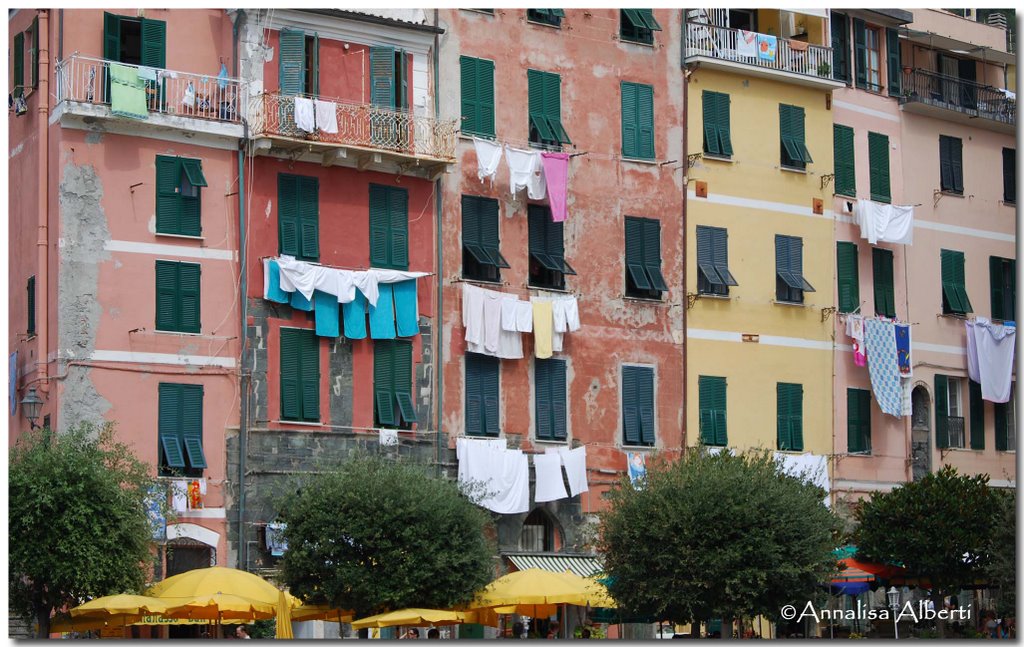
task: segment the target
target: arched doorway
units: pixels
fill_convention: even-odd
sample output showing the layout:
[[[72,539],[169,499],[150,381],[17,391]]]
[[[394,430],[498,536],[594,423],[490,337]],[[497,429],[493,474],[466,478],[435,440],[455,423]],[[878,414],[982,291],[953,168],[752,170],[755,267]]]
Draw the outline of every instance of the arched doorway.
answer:
[[[930,396],[926,386],[919,384],[912,390],[912,443],[911,447],[912,469],[912,477],[914,481],[920,480],[931,471],[931,454],[930,450],[932,434]]]
[[[166,548],[167,577],[169,577],[192,570],[212,566],[216,564],[214,549],[206,544],[191,538],[182,537],[167,541]]]
[[[532,511],[524,521],[520,536],[519,549],[524,552],[554,552],[558,550],[561,544],[557,527],[550,515],[542,509],[538,508]]]

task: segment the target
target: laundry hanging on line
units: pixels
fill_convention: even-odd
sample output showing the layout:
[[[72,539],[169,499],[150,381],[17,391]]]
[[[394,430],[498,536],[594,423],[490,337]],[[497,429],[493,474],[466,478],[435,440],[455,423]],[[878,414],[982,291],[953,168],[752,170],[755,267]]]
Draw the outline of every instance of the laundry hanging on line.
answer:
[[[912,245],[913,239],[914,207],[880,203],[866,199],[860,199],[855,204],[853,218],[855,223],[860,226],[861,236],[873,245],[880,242]]]
[[[997,403],[1005,403],[1009,401],[1012,391],[1012,377],[1015,351],[1016,325],[1011,321],[1002,325],[994,324],[986,317],[978,317],[973,321],[965,321],[969,377],[981,385],[982,399]]]

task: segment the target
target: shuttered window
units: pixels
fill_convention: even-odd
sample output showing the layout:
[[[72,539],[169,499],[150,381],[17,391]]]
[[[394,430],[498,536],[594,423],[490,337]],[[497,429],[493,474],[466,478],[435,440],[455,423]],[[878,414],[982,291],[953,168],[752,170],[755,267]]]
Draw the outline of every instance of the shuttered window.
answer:
[[[971,380],[968,381],[969,389],[970,433],[970,447],[974,450],[983,450],[985,445],[984,404],[980,384]]]
[[[13,43],[13,65],[12,88],[15,97],[20,97],[24,95],[24,33],[19,33],[14,36]]]
[[[203,402],[204,390],[203,385],[167,383],[158,383],[158,414],[159,468],[161,476],[176,475],[199,476],[207,465],[203,448]]]
[[[936,444],[939,449],[944,449],[950,447],[949,438],[949,412],[948,387],[947,376],[936,374],[934,379],[935,387],[935,400]]]
[[[370,262],[372,267],[388,269],[407,270],[409,266],[408,251],[408,193],[406,189],[381,185],[371,184],[369,189]]]
[[[104,58],[113,61],[155,68],[166,68],[166,23],[162,21],[104,13]],[[132,24],[128,38],[124,38],[126,24]]]
[[[942,135],[940,139],[940,187],[942,191],[958,194],[963,194],[962,139]]]
[[[379,427],[410,429],[412,424],[418,421],[412,397],[412,342],[397,340],[374,340],[374,377],[375,425]]]
[[[561,80],[559,74],[528,69],[529,141],[551,147],[559,147],[563,144],[572,144],[563,126],[561,118],[561,105],[560,92]]]
[[[306,57],[305,47],[306,43],[305,32],[298,30],[285,28],[279,31],[279,87],[282,95],[301,95],[306,93],[305,82],[306,76],[304,72]]]
[[[27,32],[30,40],[29,55],[29,63],[30,83],[32,88],[37,88],[39,79],[38,74],[39,68],[38,59],[40,43],[39,38],[39,30],[38,17],[34,17],[30,27]]]
[[[156,156],[156,233],[189,236],[200,236],[202,232],[201,211],[201,188],[206,187],[207,182],[202,170],[201,160],[167,156]]]
[[[654,369],[649,367],[622,366],[622,391],[624,444],[630,446],[655,446],[654,409]]]
[[[653,44],[653,32],[662,30],[660,24],[655,20],[652,9],[621,9],[620,14],[620,36],[622,40],[645,44]]]
[[[871,413],[870,406],[871,398],[869,390],[848,388],[847,393],[848,453],[870,453],[872,448],[871,441]]]
[[[282,328],[280,342],[280,362],[281,420],[307,422],[320,422],[320,371],[319,340],[314,330]]]
[[[703,149],[705,154],[729,158],[733,153],[731,141],[730,114],[730,94],[705,90],[702,93],[702,112],[704,136]]]
[[[802,412],[803,390],[801,384],[777,383],[777,449],[781,451],[803,451],[802,421]]]
[[[559,27],[562,19],[565,15],[563,9],[527,9],[527,20],[533,22]]]
[[[869,55],[867,39],[867,26],[864,20],[856,18],[852,20],[853,27],[854,45],[854,60],[855,84],[857,88],[868,89],[869,85],[868,80]]]
[[[834,124],[834,155],[835,177],[835,194],[855,198],[856,194],[854,131],[852,127]]]
[[[31,336],[36,334],[36,283],[34,275],[27,280],[27,326],[26,335]]]
[[[776,300],[783,302],[798,303],[803,303],[804,297],[804,292],[814,292],[815,290],[804,277],[802,266],[802,238],[777,234],[775,238],[776,258]]]
[[[653,299],[661,299],[661,293],[668,290],[661,269],[660,241],[661,237],[661,225],[659,220],[639,217],[625,216],[625,225],[626,294],[631,297]]]
[[[553,289],[565,289],[565,275],[576,275],[575,271],[564,259],[564,223],[552,221],[549,207],[538,205],[528,205],[529,286]]]
[[[875,315],[892,318],[896,316],[894,297],[893,251],[879,248],[872,248]]]
[[[702,294],[711,294],[725,296],[729,294],[729,287],[738,285],[730,271],[728,264],[728,233],[725,228],[702,226],[696,226],[697,243],[698,292]]]
[[[496,437],[500,435],[499,404],[499,384],[500,362],[497,358],[475,353],[465,353],[465,431],[468,436],[489,436]]]
[[[868,140],[869,146],[870,190],[871,199],[880,202],[887,203],[891,202],[890,183],[890,168],[889,141],[888,136],[869,131]]]
[[[156,321],[155,326],[156,330],[195,333],[201,333],[200,303],[201,299],[200,287],[201,269],[200,264],[166,261],[156,261],[155,266]]]
[[[319,178],[286,174],[278,174],[278,183],[279,252],[302,260],[315,261],[319,259]]]
[[[901,72],[902,67],[901,62],[901,47],[898,30],[891,28],[885,29],[886,39],[887,64],[888,84],[888,91],[890,96],[900,96],[902,83]]]
[[[1016,304],[1015,267],[1015,260],[991,256],[990,261],[990,286],[992,319],[1015,321]]]
[[[564,441],[567,437],[567,401],[566,378],[566,361],[557,359],[535,359],[535,404],[536,438],[542,440]]]
[[[964,315],[974,310],[968,298],[965,286],[964,253],[959,251],[940,249],[942,294],[942,305],[944,314],[959,314]]]
[[[628,158],[653,160],[655,156],[654,129],[653,86],[622,81],[621,85],[622,137],[622,156]]]
[[[494,61],[462,56],[460,58],[462,132],[488,137],[495,136]]]
[[[499,251],[499,201],[489,198],[462,195],[462,216],[463,277],[468,279],[487,281],[500,281],[500,269],[511,267]]]
[[[936,444],[941,449],[952,447],[957,448],[963,448],[965,444],[965,420],[963,416],[961,384],[962,378],[935,374],[935,408],[936,430]]]
[[[1015,400],[1015,383],[1011,388],[1011,397],[1007,403],[996,403],[994,405],[995,446],[996,451],[1016,451]]]
[[[837,272],[838,294],[838,305],[840,313],[852,313],[857,311],[860,305],[859,284],[859,258],[857,244],[850,242],[837,242]]]
[[[1003,174],[1003,200],[1008,203],[1015,204],[1016,200],[1016,168],[1015,149],[1002,148]]]
[[[848,16],[840,13],[831,12],[831,38],[833,53],[833,68],[832,78],[850,83],[851,78],[849,24]]]
[[[814,162],[805,143],[805,113],[802,107],[780,104],[780,137],[781,164],[786,167],[798,169],[805,169],[807,163]]]
[[[724,446],[728,444],[727,430],[726,377],[699,376],[698,382],[699,398],[699,419],[700,439],[703,444],[713,446]]]

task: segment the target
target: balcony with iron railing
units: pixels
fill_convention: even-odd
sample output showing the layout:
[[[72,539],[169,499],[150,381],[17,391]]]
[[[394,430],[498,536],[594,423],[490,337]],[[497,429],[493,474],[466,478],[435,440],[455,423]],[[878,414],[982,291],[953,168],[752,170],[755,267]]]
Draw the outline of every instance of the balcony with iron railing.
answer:
[[[1013,133],[1015,128],[1015,96],[997,88],[923,69],[904,70],[900,102],[906,112],[914,112],[947,120],[971,124],[975,126],[1006,133]]]
[[[963,417],[953,416],[948,416],[945,422],[949,448],[965,448],[966,437],[965,436],[965,421]]]
[[[685,33],[685,63],[700,63],[709,67],[744,71],[748,74],[770,78],[784,79],[794,83],[825,89],[843,87],[843,83],[832,78],[833,67],[832,62],[833,53],[831,48],[808,43],[800,39],[770,38],[757,39],[764,34],[754,34],[752,45],[742,40],[743,36],[750,38],[752,33],[704,22],[687,22]],[[773,52],[769,46],[773,41],[776,46]]]
[[[243,86],[240,80],[211,75],[152,68],[85,56],[76,53],[55,65],[56,83],[55,119],[83,118],[88,119],[110,119],[144,128],[197,131],[228,138],[241,138],[243,134],[240,98]],[[111,92],[111,66],[121,66],[114,72],[128,73],[142,85],[144,111],[133,117],[123,116],[117,104],[121,99]]]
[[[267,92],[253,98],[250,107],[250,127],[257,154],[272,154],[276,151],[296,150],[326,165],[346,165],[364,169],[372,166],[384,170],[397,166],[400,172],[433,178],[454,162],[459,125],[459,120],[445,120],[408,111],[321,97],[316,98],[325,103],[319,107],[333,112],[334,120],[328,119],[327,129],[306,119],[296,120],[295,110],[296,96]]]

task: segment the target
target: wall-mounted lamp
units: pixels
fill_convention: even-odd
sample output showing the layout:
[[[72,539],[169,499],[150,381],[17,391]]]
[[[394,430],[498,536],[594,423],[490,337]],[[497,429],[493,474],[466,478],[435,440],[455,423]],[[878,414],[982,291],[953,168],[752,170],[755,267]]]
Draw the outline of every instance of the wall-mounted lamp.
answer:
[[[37,395],[36,389],[32,387],[20,402],[24,416],[30,423],[31,429],[39,428],[36,422],[38,418],[44,401]]]

